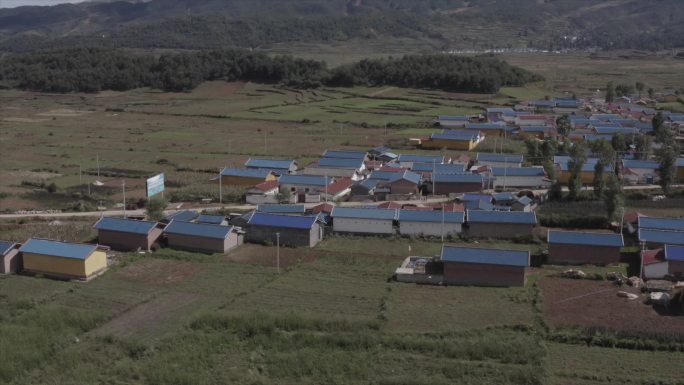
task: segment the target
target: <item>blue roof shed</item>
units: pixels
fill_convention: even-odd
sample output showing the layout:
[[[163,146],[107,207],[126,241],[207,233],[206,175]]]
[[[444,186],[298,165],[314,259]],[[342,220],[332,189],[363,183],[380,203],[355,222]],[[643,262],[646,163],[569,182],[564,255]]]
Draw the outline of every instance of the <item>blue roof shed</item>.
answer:
[[[393,220],[397,219],[398,210],[394,209],[359,208],[351,208],[335,207],[331,214],[331,218],[353,218],[366,219],[389,220]]]
[[[441,223],[443,221],[446,223],[464,223],[464,213],[460,212],[425,211],[419,210],[406,210],[402,209],[399,210],[398,219],[399,221],[416,222]]]
[[[311,229],[318,220],[318,216],[296,216],[276,214],[271,213],[255,212],[248,221],[248,225],[259,226],[276,227],[298,229]]]
[[[23,253],[30,253],[65,258],[83,260],[87,259],[93,252],[102,246],[98,245],[69,243],[59,241],[35,238],[32,238],[20,247],[19,251]]]
[[[525,267],[530,266],[530,258],[529,251],[506,250],[498,249],[478,248],[449,245],[443,245],[440,259],[444,262],[452,262],[471,263]]]
[[[233,230],[233,226],[224,226],[211,224],[187,222],[173,220],[165,227],[164,232],[168,234],[173,234],[206,238],[219,239],[225,239]]]
[[[111,231],[127,233],[142,234],[148,234],[159,224],[156,222],[110,217],[102,217],[93,227],[100,231]]]
[[[514,224],[523,224],[536,225],[537,221],[535,212],[516,212],[494,211],[475,211],[467,210],[467,222],[474,223],[491,223]]]
[[[550,230],[548,233],[548,243],[594,246],[607,246],[620,247],[624,246],[624,242],[622,234],[589,232],[571,231],[566,231]]]

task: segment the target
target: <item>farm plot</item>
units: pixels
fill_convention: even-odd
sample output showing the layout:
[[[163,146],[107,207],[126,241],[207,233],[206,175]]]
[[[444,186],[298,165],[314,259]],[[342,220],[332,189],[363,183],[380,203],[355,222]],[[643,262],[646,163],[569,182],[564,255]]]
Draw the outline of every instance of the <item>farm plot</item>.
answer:
[[[540,282],[543,298],[543,306],[545,319],[553,328],[576,327],[603,329],[621,332],[642,333],[665,336],[683,333],[682,320],[676,317],[658,314],[652,307],[643,303],[643,296],[635,300],[630,300],[616,296],[618,291],[626,291],[639,294],[639,290],[630,287],[620,288],[607,281],[576,280],[552,277],[542,277]]]

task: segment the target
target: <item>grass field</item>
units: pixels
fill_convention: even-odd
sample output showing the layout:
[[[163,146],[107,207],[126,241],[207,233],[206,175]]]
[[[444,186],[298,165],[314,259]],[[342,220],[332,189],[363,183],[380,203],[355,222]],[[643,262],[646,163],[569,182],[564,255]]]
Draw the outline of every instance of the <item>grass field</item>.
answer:
[[[11,384],[57,383],[186,384],[241,383],[362,384],[564,384],[645,383],[680,384],[684,369],[679,365],[682,353],[648,352],[561,344],[545,340],[536,277],[524,288],[435,287],[392,282],[387,280],[402,259],[408,242],[421,254],[438,250],[439,242],[366,238],[333,237],[312,250],[284,249],[284,257],[303,256],[277,274],[273,264],[262,257],[274,248],[244,246],[226,257],[164,250],[149,256],[121,254],[120,263],[101,277],[84,284],[20,276],[0,276],[0,331],[5,338],[0,339],[0,382]],[[362,252],[343,245],[363,245]],[[496,241],[490,246],[513,247]]]

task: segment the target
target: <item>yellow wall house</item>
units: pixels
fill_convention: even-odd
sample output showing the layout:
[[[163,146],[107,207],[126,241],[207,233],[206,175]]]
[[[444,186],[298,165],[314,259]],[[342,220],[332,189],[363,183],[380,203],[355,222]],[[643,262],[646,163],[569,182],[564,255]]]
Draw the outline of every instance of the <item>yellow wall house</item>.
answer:
[[[583,165],[580,175],[582,185],[588,185],[593,183],[595,172],[595,164],[588,163]],[[569,168],[568,164],[555,164],[556,173],[556,177],[559,182],[563,184],[568,184],[572,174]],[[604,180],[608,178],[611,173],[613,173],[613,167],[609,165],[604,167]]]
[[[438,149],[446,148],[446,149],[471,151],[484,139],[484,135],[477,131],[469,132],[458,130],[451,130],[440,133],[431,135],[430,139],[421,143],[421,147],[425,148]]]
[[[260,183],[277,179],[276,175],[271,170],[261,169],[249,169],[225,168],[221,172],[221,183],[225,186],[253,186]],[[218,177],[211,180],[218,184]]]
[[[31,238],[18,250],[22,254],[24,270],[31,273],[44,275],[59,278],[87,280],[106,270],[107,266],[107,259],[106,252],[109,248],[99,245],[70,243],[45,239]]]

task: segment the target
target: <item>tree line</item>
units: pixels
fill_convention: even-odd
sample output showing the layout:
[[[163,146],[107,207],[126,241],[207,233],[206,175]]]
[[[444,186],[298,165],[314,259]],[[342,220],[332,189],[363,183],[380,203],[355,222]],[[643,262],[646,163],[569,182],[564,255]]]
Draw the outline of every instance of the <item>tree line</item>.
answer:
[[[164,54],[158,57],[147,55],[137,55],[120,50],[97,48],[75,48],[41,52],[10,55],[0,60],[0,86],[46,92],[96,92],[102,90],[127,90],[140,87],[148,87],[169,91],[189,91],[204,81],[215,80],[235,81],[239,80],[278,84],[299,88],[313,88],[323,86],[386,85],[447,90],[451,91],[488,93],[495,92],[502,86],[518,86],[530,82],[541,80],[539,76],[490,56],[466,57],[439,54],[431,55],[411,55],[398,58],[366,59],[356,63],[328,70],[326,62],[296,58],[289,56],[270,56],[264,53],[240,49],[209,50],[193,52]]]

